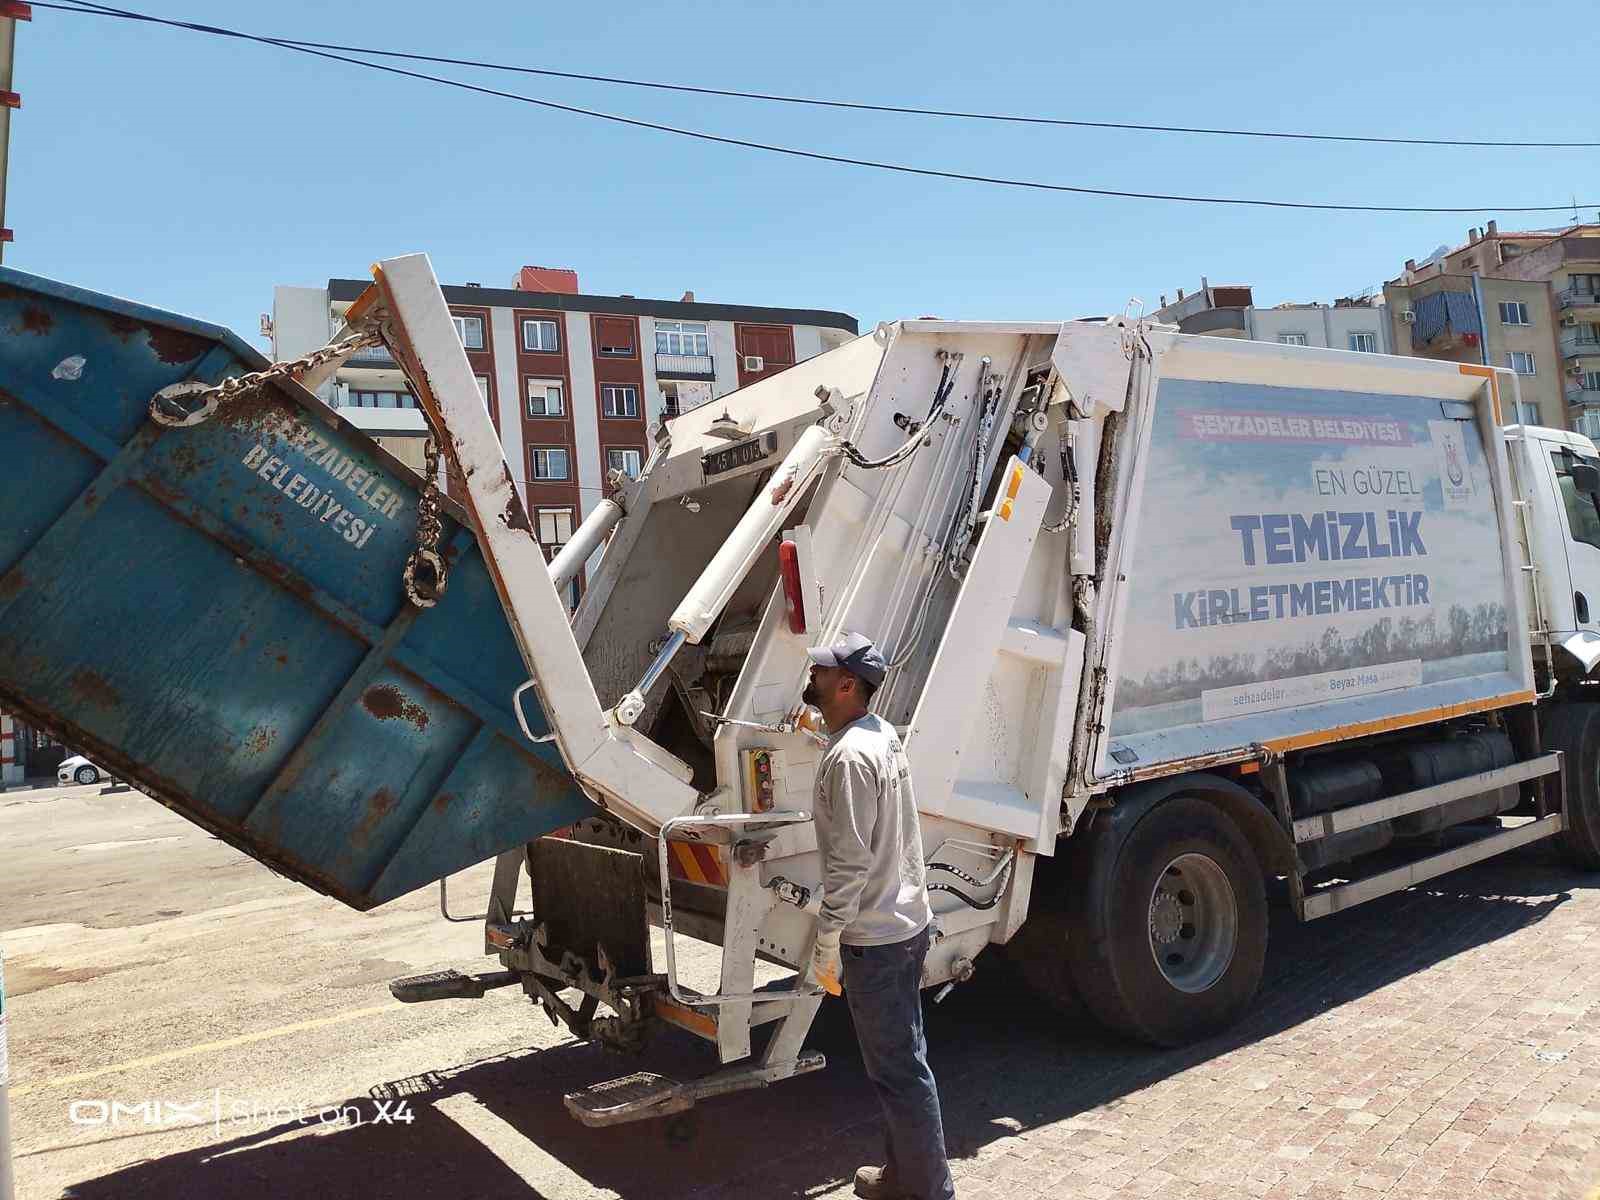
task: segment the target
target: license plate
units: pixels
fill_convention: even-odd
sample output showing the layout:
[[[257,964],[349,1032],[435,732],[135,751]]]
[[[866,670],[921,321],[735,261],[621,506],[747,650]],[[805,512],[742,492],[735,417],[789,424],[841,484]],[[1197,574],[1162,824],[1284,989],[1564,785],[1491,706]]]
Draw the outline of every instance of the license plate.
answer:
[[[703,473],[707,478],[741,468],[768,458],[775,453],[777,446],[777,433],[768,433],[756,438],[734,444],[702,456]]]

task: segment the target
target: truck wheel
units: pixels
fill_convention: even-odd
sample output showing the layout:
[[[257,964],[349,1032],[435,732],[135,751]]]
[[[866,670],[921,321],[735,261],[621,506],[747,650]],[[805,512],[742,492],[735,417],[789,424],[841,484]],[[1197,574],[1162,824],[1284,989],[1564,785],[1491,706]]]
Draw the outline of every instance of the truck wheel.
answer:
[[[1565,784],[1564,827],[1558,838],[1567,856],[1576,866],[1589,871],[1600,870],[1600,704],[1586,703],[1557,704],[1548,710],[1542,723],[1542,740],[1546,749],[1563,751]]]
[[[1209,1036],[1236,1022],[1253,999],[1261,979],[1267,939],[1267,910],[1263,877],[1249,843],[1235,824],[1216,806],[1191,796],[1179,796],[1154,806],[1117,845],[1102,841],[1092,849],[1106,858],[1089,869],[1073,906],[1066,955],[1077,990],[1092,1013],[1107,1026],[1161,1047],[1181,1045]]]

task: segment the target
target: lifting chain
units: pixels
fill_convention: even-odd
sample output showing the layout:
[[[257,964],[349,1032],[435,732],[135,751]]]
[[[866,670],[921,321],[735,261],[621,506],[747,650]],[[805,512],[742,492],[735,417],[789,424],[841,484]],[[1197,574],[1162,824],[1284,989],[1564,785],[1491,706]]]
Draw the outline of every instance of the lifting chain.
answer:
[[[154,422],[168,428],[186,428],[198,425],[209,419],[222,404],[255,391],[274,380],[292,380],[311,370],[335,360],[341,360],[360,349],[381,344],[381,337],[377,326],[361,327],[351,337],[322,347],[298,359],[274,363],[262,370],[230,378],[211,385],[192,380],[175,383],[158,391],[149,403],[149,415]]]
[[[166,428],[190,428],[204,423],[224,404],[256,391],[275,380],[293,380],[328,363],[343,360],[362,348],[384,344],[380,326],[374,321],[358,326],[352,335],[293,360],[274,363],[263,369],[211,384],[191,380],[172,384],[156,393],[148,405],[151,420]],[[416,546],[404,566],[403,579],[408,599],[419,608],[433,607],[445,591],[448,569],[437,548],[443,531],[438,480],[440,455],[437,437],[430,432],[425,448],[424,484],[417,505]]]
[[[436,435],[430,431],[425,446],[424,487],[417,503],[417,518],[416,547],[408,558],[403,571],[403,578],[408,599],[419,608],[433,607],[444,593],[447,581],[447,568],[437,549],[443,527],[440,515],[439,482],[440,452]]]

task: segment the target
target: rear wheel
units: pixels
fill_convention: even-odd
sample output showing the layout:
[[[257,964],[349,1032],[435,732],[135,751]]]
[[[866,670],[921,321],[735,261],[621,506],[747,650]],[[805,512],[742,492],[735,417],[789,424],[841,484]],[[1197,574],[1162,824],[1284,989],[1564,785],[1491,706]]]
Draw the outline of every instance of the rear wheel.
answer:
[[[74,777],[77,783],[81,785],[89,785],[98,781],[99,775],[95,767],[87,764],[78,768],[75,772]]]
[[[1542,739],[1546,749],[1563,751],[1565,784],[1564,827],[1558,838],[1568,858],[1580,868],[1591,871],[1600,870],[1600,704],[1567,704],[1556,704],[1547,711],[1542,723]]]
[[[1267,909],[1262,875],[1246,837],[1216,806],[1188,795],[1156,804],[1119,842],[1093,845],[1093,854],[1108,856],[1085,872],[1069,909],[1067,963],[1077,992],[1098,1020],[1135,1038],[1165,1046],[1181,1045],[1213,1034],[1236,1022],[1252,1001],[1262,977],[1267,936]]]

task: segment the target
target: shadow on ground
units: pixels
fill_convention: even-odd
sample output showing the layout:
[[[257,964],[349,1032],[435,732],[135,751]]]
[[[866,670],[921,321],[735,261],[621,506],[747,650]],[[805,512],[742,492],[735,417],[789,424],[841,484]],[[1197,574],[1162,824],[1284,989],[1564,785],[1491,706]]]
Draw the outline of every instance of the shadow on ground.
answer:
[[[645,1066],[682,1077],[711,1069],[706,1049],[692,1038],[661,1038],[640,1063],[574,1043],[440,1070],[421,1077],[379,1085],[349,1100],[369,1118],[361,1125],[308,1134],[291,1123],[199,1150],[152,1159],[71,1188],[80,1200],[306,1197],[322,1200],[377,1196],[553,1200],[565,1190],[539,1191],[539,1160],[548,1155],[598,1188],[650,1200],[678,1197],[803,1197],[839,1184],[877,1154],[876,1113],[842,1004],[833,1003],[811,1038],[830,1057],[829,1069],[773,1088],[712,1101],[677,1118],[603,1130],[587,1130],[567,1116],[562,1093]],[[1257,1008],[1243,1024],[1218,1039],[1165,1053],[1111,1039],[1080,1022],[1055,1016],[1013,986],[1006,969],[991,970],[929,1013],[929,1037],[943,1096],[952,1157],[961,1157],[1020,1130],[1061,1121],[1249,1043],[1269,1037],[1429,966],[1535,925],[1588,882],[1539,846],[1308,926],[1298,926],[1281,906],[1274,910],[1267,974]],[[372,1124],[380,1100],[407,1099],[412,1124]],[[502,1134],[485,1144],[476,1115]]]

